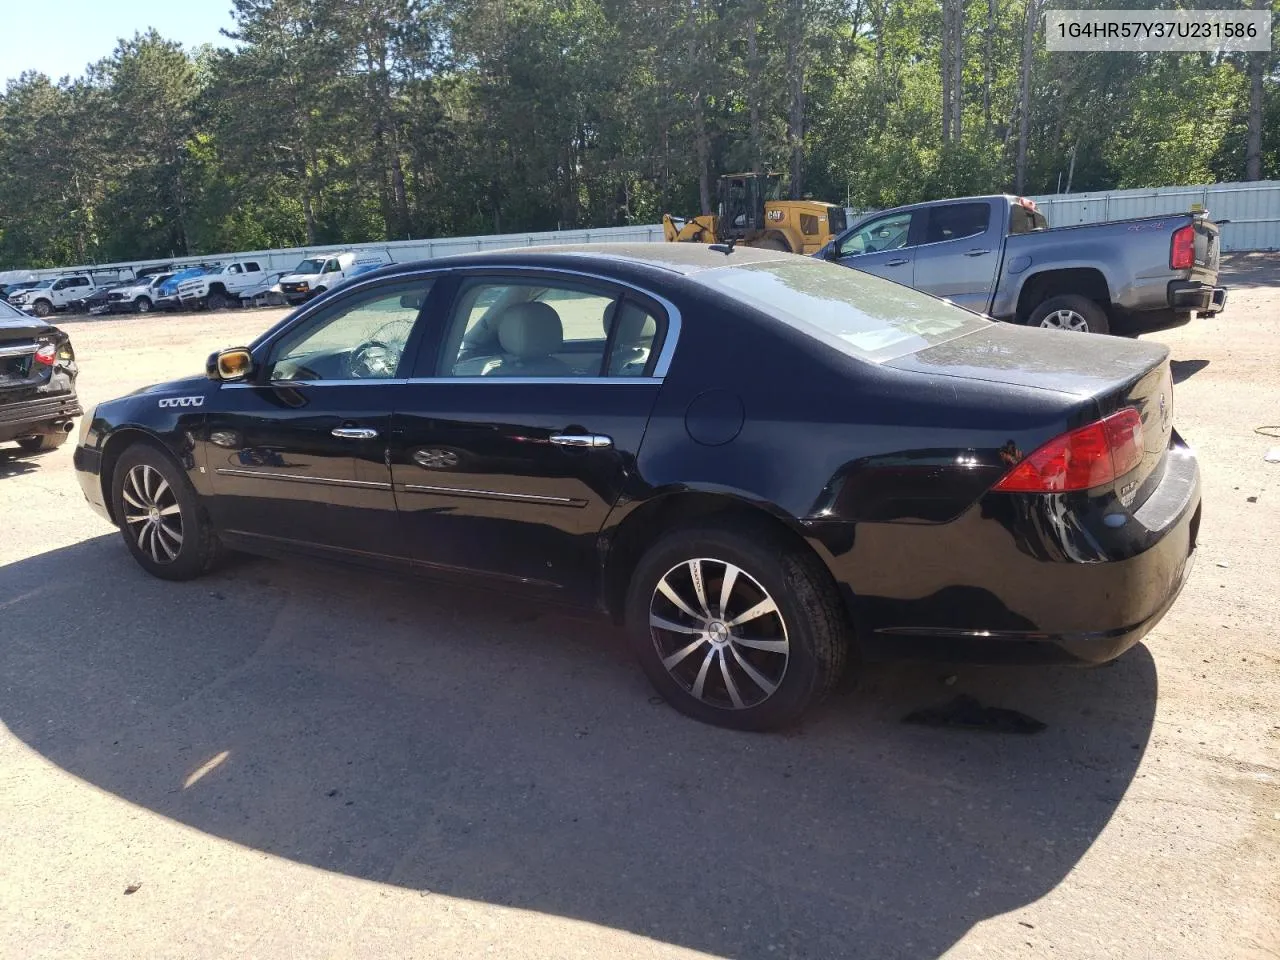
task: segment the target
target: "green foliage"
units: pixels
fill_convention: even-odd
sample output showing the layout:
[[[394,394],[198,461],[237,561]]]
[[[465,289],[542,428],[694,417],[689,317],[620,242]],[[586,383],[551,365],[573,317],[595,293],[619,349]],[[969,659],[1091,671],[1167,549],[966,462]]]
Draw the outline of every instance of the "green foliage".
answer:
[[[1025,23],[1044,0],[963,0],[959,131],[943,136],[942,66],[954,51],[943,38],[943,0],[233,0],[234,45],[187,50],[149,30],[126,40],[76,82],[25,73],[0,94],[0,267],[50,265],[292,245],[655,222],[664,211],[693,214],[716,174],[742,169],[797,170],[803,193],[862,208],[1015,188]],[[1039,31],[1033,37],[1027,87],[1025,193],[1159,185],[1245,177],[1250,129],[1250,63],[1263,67],[1262,176],[1280,177],[1280,104],[1274,55],[1048,54]]]

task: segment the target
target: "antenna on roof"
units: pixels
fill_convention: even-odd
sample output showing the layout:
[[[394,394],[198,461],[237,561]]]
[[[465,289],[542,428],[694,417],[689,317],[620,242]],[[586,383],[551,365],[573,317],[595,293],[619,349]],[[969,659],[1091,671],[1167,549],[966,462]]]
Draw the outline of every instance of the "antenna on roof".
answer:
[[[728,255],[733,252],[737,237],[729,239],[727,242],[710,244],[708,249]]]

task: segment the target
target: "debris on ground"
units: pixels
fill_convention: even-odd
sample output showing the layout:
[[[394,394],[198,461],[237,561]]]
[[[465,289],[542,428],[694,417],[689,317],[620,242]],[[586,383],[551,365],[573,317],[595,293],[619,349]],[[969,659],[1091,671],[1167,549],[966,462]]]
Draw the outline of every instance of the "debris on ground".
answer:
[[[903,723],[940,727],[947,727],[994,732],[1028,734],[1038,733],[1048,727],[1045,723],[1016,710],[986,706],[971,696],[961,694],[945,705],[914,711],[903,718]]]

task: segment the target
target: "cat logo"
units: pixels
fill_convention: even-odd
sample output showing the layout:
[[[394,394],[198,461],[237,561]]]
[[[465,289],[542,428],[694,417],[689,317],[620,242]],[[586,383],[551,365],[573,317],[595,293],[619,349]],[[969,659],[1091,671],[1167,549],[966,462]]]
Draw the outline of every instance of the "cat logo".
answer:
[[[780,209],[772,209],[767,212],[767,218],[771,221],[780,221],[784,219],[784,211]]]
[[[158,407],[163,408],[188,407],[198,407],[203,404],[204,396],[187,396],[185,397],[173,397],[163,398],[158,401]]]

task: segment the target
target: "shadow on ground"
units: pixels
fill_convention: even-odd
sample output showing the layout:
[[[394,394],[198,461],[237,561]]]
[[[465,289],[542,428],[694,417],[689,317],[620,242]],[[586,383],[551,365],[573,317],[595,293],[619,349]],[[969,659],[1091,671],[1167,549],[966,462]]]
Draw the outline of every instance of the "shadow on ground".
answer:
[[[31,747],[73,774],[143,808],[249,847],[350,876],[584,920],[708,952],[737,957],[937,957],[978,922],[1029,905],[1059,884],[1107,824],[1135,773],[1150,734],[1158,684],[1153,660],[1142,646],[1106,669],[962,670],[954,687],[937,667],[874,668],[791,735],[746,735],[696,725],[656,700],[609,628],[505,601],[498,596],[314,567],[247,560],[192,584],[150,580],[110,535],[0,568],[0,721]],[[901,724],[909,710],[946,702],[958,693],[1029,713],[1050,726],[1034,736],[970,733]],[[15,605],[42,610],[39,630],[15,627]]]
[[[1200,359],[1192,360],[1172,360],[1170,364],[1173,381],[1176,385],[1185,381],[1208,366],[1211,361]]]
[[[1228,298],[1232,288],[1253,287],[1264,287],[1280,285],[1280,255],[1275,252],[1228,253],[1221,258],[1219,282],[1228,288]],[[1226,309],[1230,309],[1230,299]]]
[[[34,472],[39,469],[39,457],[27,454],[16,447],[2,447],[0,451],[0,479],[21,475]]]

